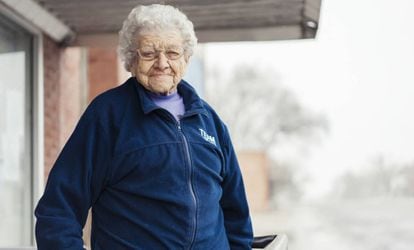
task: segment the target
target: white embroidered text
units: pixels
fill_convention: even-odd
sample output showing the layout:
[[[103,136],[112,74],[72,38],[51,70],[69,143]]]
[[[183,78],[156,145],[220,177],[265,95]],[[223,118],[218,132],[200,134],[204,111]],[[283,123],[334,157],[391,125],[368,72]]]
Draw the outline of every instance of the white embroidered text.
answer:
[[[214,145],[216,145],[215,138],[212,136],[207,134],[203,129],[199,128],[200,133],[204,140],[205,140],[210,143]]]

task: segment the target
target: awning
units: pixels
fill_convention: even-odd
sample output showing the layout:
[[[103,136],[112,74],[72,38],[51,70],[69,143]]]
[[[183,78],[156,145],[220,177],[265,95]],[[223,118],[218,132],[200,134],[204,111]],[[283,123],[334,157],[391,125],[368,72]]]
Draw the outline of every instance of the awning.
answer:
[[[189,19],[193,22],[200,42],[237,41],[255,41],[314,38],[317,33],[321,0],[223,0],[219,1],[207,0],[177,0],[161,2],[175,6],[188,15]],[[60,31],[64,35],[50,36],[59,42],[71,45],[117,44],[117,34],[121,27],[123,21],[133,7],[139,4],[161,3],[158,1],[143,0],[139,1],[133,0],[69,0],[0,0],[8,4],[10,8],[15,8],[17,12],[24,11],[21,15],[27,17],[31,15],[21,6],[36,4],[65,26]],[[40,22],[43,29],[50,29],[50,19]],[[35,15],[29,19],[41,19],[43,15]],[[19,10],[18,5],[24,10]]]

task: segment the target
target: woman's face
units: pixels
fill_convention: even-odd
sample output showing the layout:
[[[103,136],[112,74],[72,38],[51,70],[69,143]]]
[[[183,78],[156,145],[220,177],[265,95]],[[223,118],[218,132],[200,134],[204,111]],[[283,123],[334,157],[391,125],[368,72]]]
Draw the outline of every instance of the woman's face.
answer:
[[[183,55],[183,40],[179,32],[167,31],[162,32],[149,32],[141,33],[138,38],[138,45],[137,60],[131,71],[137,78],[140,83],[148,90],[154,93],[166,95],[176,91],[178,83],[179,83],[183,76],[189,59],[186,55]]]

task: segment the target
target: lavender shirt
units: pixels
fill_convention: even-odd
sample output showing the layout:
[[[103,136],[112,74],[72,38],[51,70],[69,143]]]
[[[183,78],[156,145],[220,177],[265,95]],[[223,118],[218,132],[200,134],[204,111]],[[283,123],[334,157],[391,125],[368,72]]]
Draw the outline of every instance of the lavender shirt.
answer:
[[[165,109],[171,113],[178,122],[180,118],[185,112],[185,107],[183,102],[183,98],[181,97],[177,91],[166,96],[162,95],[158,95],[153,93],[149,93],[151,98],[157,106],[161,107],[161,108]]]

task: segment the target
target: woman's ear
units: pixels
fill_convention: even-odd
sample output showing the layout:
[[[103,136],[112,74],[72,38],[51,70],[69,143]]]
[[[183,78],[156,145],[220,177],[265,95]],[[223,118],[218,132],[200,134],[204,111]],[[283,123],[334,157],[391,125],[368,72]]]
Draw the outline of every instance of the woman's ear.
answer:
[[[184,55],[185,62],[188,64],[190,59],[190,56],[188,55]]]
[[[129,71],[130,71],[132,76],[135,77],[137,72],[136,73],[137,67],[137,60],[134,60],[130,67]]]

